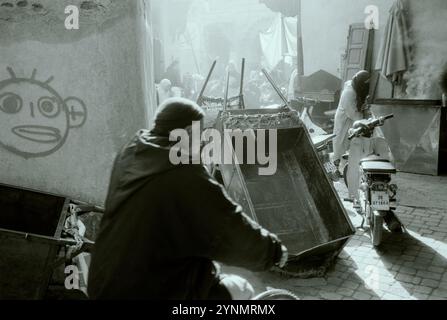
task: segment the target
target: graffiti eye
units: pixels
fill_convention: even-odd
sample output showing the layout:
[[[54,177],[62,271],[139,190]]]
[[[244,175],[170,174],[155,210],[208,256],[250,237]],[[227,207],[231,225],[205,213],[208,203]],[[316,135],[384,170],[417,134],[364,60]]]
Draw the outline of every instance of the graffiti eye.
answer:
[[[55,98],[47,97],[43,97],[39,99],[38,104],[39,111],[45,116],[49,118],[53,118],[57,116],[60,112],[60,106]]]
[[[14,114],[18,113],[21,109],[23,104],[21,97],[13,93],[7,93],[0,95],[0,110],[8,114]]]

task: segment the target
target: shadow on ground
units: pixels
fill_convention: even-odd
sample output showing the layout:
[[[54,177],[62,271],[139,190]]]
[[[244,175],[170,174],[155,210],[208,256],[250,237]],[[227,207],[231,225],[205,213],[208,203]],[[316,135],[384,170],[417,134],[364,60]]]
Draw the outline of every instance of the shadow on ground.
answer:
[[[358,266],[347,254],[343,252],[323,278],[317,278],[305,279],[295,278],[275,272],[254,273],[243,269],[225,266],[222,268],[222,272],[238,275],[248,280],[253,286],[257,294],[258,294],[270,288],[289,290],[303,300],[341,300],[345,299],[372,300],[370,299],[378,300],[380,297],[365,284],[364,280],[357,274]]]
[[[385,233],[382,245],[377,250],[381,260],[390,274],[392,274],[396,282],[412,296],[417,299],[447,299],[447,283],[442,280],[447,268],[447,259],[436,250],[441,250],[440,243],[431,239],[427,239],[427,244],[416,238],[418,235],[410,230],[406,230],[409,232],[398,234]]]

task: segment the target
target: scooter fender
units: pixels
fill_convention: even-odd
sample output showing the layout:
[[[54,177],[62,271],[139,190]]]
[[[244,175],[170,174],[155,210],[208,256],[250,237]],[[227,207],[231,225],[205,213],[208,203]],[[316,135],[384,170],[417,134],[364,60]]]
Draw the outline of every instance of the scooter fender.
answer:
[[[384,217],[388,214],[387,213],[386,211],[379,211],[375,210],[374,213],[375,216],[379,216]]]

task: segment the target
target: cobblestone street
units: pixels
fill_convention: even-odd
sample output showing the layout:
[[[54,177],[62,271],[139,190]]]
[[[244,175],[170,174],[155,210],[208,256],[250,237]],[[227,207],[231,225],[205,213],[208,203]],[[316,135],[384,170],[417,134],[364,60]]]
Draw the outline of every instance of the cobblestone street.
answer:
[[[271,273],[251,273],[233,268],[224,268],[224,272],[234,272],[247,278],[259,293],[267,287],[282,288],[292,291],[302,299],[353,300],[443,300],[447,298],[447,177],[435,177],[406,174],[398,174],[396,181],[399,186],[400,204],[396,213],[408,231],[402,234],[392,234],[385,232],[384,241],[380,249],[373,249],[368,234],[358,230],[343,250],[336,262],[324,278],[302,279],[295,279]],[[361,225],[361,219],[352,211],[352,204],[344,203],[355,228]],[[340,183],[336,183],[336,188],[342,200],[346,195],[346,187]]]

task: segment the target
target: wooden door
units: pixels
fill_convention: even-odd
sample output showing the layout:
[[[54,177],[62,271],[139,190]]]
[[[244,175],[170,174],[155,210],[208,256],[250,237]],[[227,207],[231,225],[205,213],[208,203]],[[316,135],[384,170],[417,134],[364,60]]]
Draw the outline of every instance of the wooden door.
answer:
[[[372,50],[374,31],[366,29],[364,24],[352,24],[349,29],[347,49],[345,57],[343,76],[343,83],[351,79],[359,71],[363,69],[370,71],[371,67]]]

